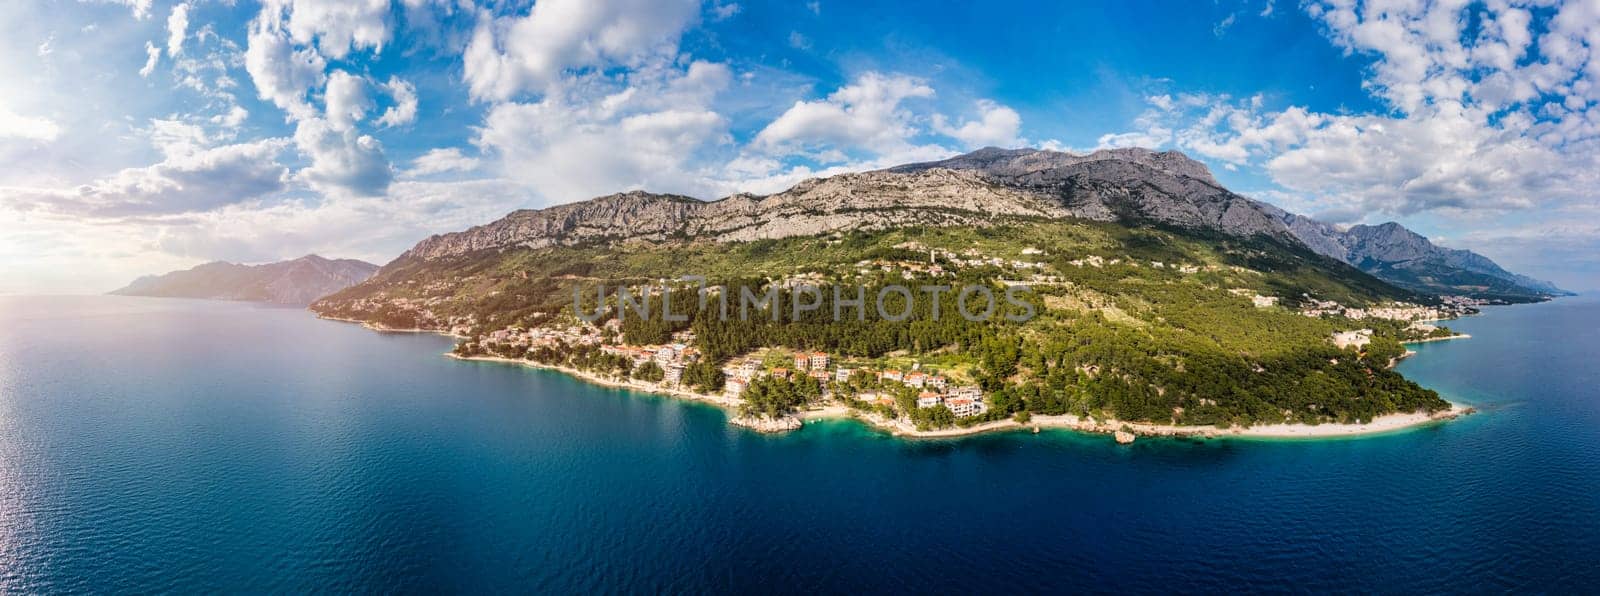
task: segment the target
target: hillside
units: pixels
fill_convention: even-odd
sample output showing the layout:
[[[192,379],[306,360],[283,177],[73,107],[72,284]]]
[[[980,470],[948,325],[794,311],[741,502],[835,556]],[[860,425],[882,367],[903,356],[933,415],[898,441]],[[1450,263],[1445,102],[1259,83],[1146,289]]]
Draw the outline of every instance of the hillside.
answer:
[[[1403,351],[1401,340],[1450,334],[1448,330],[1412,326],[1410,320],[1450,315],[1421,305],[1432,301],[1311,250],[1266,206],[1220,188],[1202,166],[1179,154],[1126,150],[1065,158],[1045,152],[980,152],[952,161],[812,180],[770,196],[739,195],[712,202],[636,191],[538,211],[518,211],[488,225],[426,239],[363,283],[318,301],[311,308],[324,316],[364,321],[383,327],[431,329],[461,335],[460,356],[495,355],[715,393],[743,394],[750,412],[778,415],[816,400],[834,399],[931,429],[1024,413],[1063,414],[1189,425],[1368,420],[1383,413],[1444,410],[1449,404],[1387,368]],[[834,319],[835,290],[877,295],[893,284],[949,286],[949,291],[926,300],[888,299],[911,314],[905,321],[863,316]],[[899,369],[921,369],[971,388],[983,401],[982,412],[917,406],[917,392],[880,376]],[[828,353],[842,369],[878,371],[879,376],[823,383],[823,394],[799,380],[783,382],[772,351],[807,350]],[[973,321],[935,314],[958,312],[958,294],[982,288],[996,294],[1021,287],[1032,318]],[[638,295],[676,288],[671,321],[657,299],[648,318],[621,316],[617,297],[607,293],[602,318],[590,325],[576,315],[596,308],[595,295],[621,286]],[[747,317],[728,317],[713,299],[696,304],[693,287],[672,280],[701,275],[718,298],[773,291],[776,301]],[[797,313],[776,307],[805,297],[806,287],[819,287],[817,310]],[[657,363],[643,354],[672,354]]]
[[[161,275],[141,277],[127,286],[109,293],[114,295],[193,298],[252,301],[288,305],[305,306],[322,297],[365,281],[380,268],[376,265],[353,259],[329,260],[314,254],[292,260],[259,265],[244,265],[218,261],[200,265],[190,269]]]

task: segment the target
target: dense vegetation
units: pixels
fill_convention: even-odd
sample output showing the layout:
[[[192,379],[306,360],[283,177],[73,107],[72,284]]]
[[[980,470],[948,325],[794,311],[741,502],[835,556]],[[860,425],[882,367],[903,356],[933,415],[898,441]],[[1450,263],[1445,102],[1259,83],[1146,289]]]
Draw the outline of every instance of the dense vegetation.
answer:
[[[705,359],[684,371],[683,383],[708,391],[722,387],[721,364],[731,357],[770,346],[817,350],[866,362],[911,358],[952,371],[987,391],[990,413],[961,423],[1027,414],[1074,414],[1199,425],[1367,420],[1383,413],[1447,407],[1437,394],[1404,379],[1388,367],[1404,350],[1398,340],[1415,338],[1399,323],[1305,317],[1285,307],[1256,308],[1243,293],[1274,296],[1290,307],[1308,296],[1354,306],[1419,298],[1342,264],[1271,241],[1082,222],[1028,221],[988,229],[926,228],[728,244],[686,242],[664,246],[574,247],[489,252],[452,260],[394,263],[373,281],[336,295],[315,306],[320,312],[403,327],[448,328],[453,321],[469,320],[473,336],[514,325],[535,326],[573,319],[575,288],[592,310],[598,286],[658,284],[681,275],[703,275],[729,297],[746,288],[756,293],[776,280],[803,275],[823,288],[817,308],[792,317],[788,309],[722,317],[718,299],[697,306],[692,287],[679,285],[672,311],[688,319],[623,317],[620,339],[633,344],[664,343],[674,331],[692,330]],[[1002,316],[1021,309],[1002,300],[997,315],[977,324],[954,315],[961,288],[982,286],[1002,295],[998,281],[1031,273],[1058,277],[1022,295],[1036,316],[1020,324]],[[911,244],[1043,264],[1043,269],[941,264],[955,275],[907,282],[875,262],[929,262],[928,251],[901,248]],[[626,360],[570,345],[508,355],[650,380],[659,370],[630,370]],[[818,397],[800,383],[768,379],[746,388],[747,408],[754,413],[782,414]],[[877,318],[872,297],[887,283],[951,285],[936,301],[919,294],[903,322]],[[897,391],[894,409],[926,427],[956,423],[943,408],[915,409],[913,392]],[[1374,340],[1360,352],[1336,349],[1328,340],[1332,332],[1372,327]],[[867,287],[866,317],[841,306],[842,318],[834,321],[834,286],[853,299],[857,284]],[[850,393],[867,387],[866,379],[854,379],[836,388]],[[1072,264],[1091,255],[1104,259],[1101,267]],[[889,312],[905,307],[898,295],[889,295]],[[464,354],[487,349],[475,342],[463,342]],[[775,303],[790,306],[793,295],[783,291]]]

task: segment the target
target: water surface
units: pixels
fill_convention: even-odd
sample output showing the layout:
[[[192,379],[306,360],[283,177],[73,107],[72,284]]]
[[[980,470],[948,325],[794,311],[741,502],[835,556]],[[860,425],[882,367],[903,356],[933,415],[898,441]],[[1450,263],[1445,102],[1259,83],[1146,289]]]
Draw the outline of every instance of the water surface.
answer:
[[[1323,441],[1143,440],[1131,446],[1064,431],[907,442],[840,420],[774,438],[727,426],[723,412],[708,406],[590,386],[552,372],[442,358],[452,341],[433,335],[376,333],[295,310],[219,302],[105,297],[0,297],[0,592],[117,591],[844,591],[1226,590],[1231,588],[1360,591],[1594,590],[1600,583],[1600,302],[1582,299],[1504,308],[1451,324],[1474,339],[1421,345],[1400,371],[1484,413],[1451,423],[1377,438]]]

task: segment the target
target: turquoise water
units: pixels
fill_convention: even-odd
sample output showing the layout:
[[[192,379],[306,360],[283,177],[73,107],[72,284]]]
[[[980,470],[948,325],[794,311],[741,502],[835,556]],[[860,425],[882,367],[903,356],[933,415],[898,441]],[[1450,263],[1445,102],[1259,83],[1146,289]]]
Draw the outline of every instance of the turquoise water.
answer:
[[[584,385],[556,373],[441,358],[451,340],[429,335],[376,333],[293,310],[216,302],[102,297],[62,298],[0,297],[0,592],[126,591],[385,591],[692,592],[1182,590],[1438,591],[1594,591],[1600,583],[1600,304],[1586,298],[1504,308],[1452,324],[1475,339],[1422,345],[1401,371],[1484,413],[1456,422],[1378,438],[1324,441],[1142,441],[1122,448],[1103,437],[1060,432],[906,442],[842,420],[771,438],[730,427],[716,408]]]

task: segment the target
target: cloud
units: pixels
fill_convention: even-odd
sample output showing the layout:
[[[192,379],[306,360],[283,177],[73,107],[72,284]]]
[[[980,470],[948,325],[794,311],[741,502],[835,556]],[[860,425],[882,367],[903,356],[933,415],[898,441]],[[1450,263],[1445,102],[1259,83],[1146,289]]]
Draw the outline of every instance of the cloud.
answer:
[[[486,153],[499,159],[502,175],[524,183],[549,201],[566,202],[629,189],[646,189],[704,196],[718,189],[709,181],[711,173],[706,151],[731,143],[727,119],[711,108],[714,98],[729,85],[732,75],[725,65],[695,61],[685,69],[669,66],[653,66],[634,71],[624,85],[572,85],[572,90],[530,103],[505,103],[491,108],[475,141]]]
[[[295,48],[265,11],[251,23],[245,54],[245,67],[256,87],[259,98],[270,102],[296,119],[313,116],[315,112],[306,99],[307,93],[313,88],[321,86],[327,79],[326,62],[315,50]]]
[[[138,72],[141,77],[148,77],[154,70],[157,65],[161,55],[161,50],[156,46],[149,42],[145,42],[146,61],[143,66]]]
[[[877,153],[903,148],[918,131],[912,124],[912,113],[901,105],[907,100],[932,98],[935,91],[922,80],[904,75],[867,72],[822,100],[799,101],[757,133],[752,144],[759,148],[771,151],[820,150],[824,148],[869,150]]]
[[[181,3],[174,6],[168,18],[166,25],[168,33],[167,50],[168,55],[174,59],[181,55],[183,43],[189,22],[189,15],[190,5],[186,3]]]
[[[532,104],[505,104],[495,107],[488,116],[478,142],[501,158],[504,176],[523,182],[552,202],[567,202],[630,189],[705,195],[709,187],[692,170],[693,154],[706,145],[726,138],[727,121],[709,110],[665,110],[608,118],[583,107],[552,99]]]
[[[1237,13],[1231,13],[1213,27],[1212,32],[1214,36],[1220,38],[1224,37],[1226,33],[1234,24],[1237,18]]]
[[[1489,256],[1510,270],[1549,280],[1564,289],[1587,292],[1600,291],[1600,226],[1589,212],[1587,219],[1582,213],[1570,212],[1555,221],[1493,228],[1469,232],[1458,238],[1461,245]]]
[[[1257,168],[1282,188],[1308,198],[1316,210],[1356,218],[1381,214],[1508,212],[1594,202],[1600,183],[1600,67],[1586,41],[1600,35],[1600,10],[1591,3],[1570,3],[1543,15],[1508,6],[1385,7],[1312,2],[1306,10],[1322,22],[1335,46],[1374,57],[1366,88],[1390,109],[1373,114],[1323,113],[1298,105],[1269,110],[1262,95],[1239,99],[1224,95],[1200,94],[1154,95],[1131,131],[1103,136],[1101,145],[1172,146],[1238,168]],[[1474,10],[1479,26],[1469,26]]]
[[[790,47],[800,50],[809,50],[812,46],[812,41],[798,31],[791,31],[788,37],[788,43]]]
[[[152,145],[169,160],[195,154],[211,146],[211,140],[202,127],[176,119],[151,119],[149,128],[143,131],[150,140]]]
[[[737,3],[734,2],[724,3],[714,0],[709,7],[715,21],[721,21],[726,20],[740,13],[743,8]]]
[[[310,157],[311,165],[297,172],[295,178],[306,183],[318,192],[336,195],[371,196],[381,195],[387,190],[393,178],[393,172],[379,142],[371,136],[363,135],[350,126],[345,126],[319,118],[308,118],[298,122],[294,137],[295,144],[301,153]]]
[[[243,108],[237,105],[232,105],[227,112],[215,115],[209,118],[209,122],[227,128],[236,128],[243,124],[248,117],[249,112]]]
[[[93,218],[117,218],[194,213],[253,199],[284,189],[288,173],[276,158],[285,145],[279,138],[184,152],[177,151],[160,163],[146,167],[125,169],[104,179],[72,189],[0,189],[0,201],[14,209],[35,210]]]
[[[958,125],[949,124],[943,115],[935,115],[933,119],[933,128],[940,133],[960,140],[968,149],[989,146],[1012,147],[1022,144],[1019,134],[1021,125],[1021,116],[1014,110],[990,100],[980,100],[975,103],[980,117],[976,120],[968,121]]]
[[[415,88],[412,84],[397,77],[392,77],[383,86],[393,99],[395,104],[386,110],[378,120],[378,124],[385,127],[401,126],[412,123],[416,120],[418,108],[418,99]]]
[[[62,133],[60,127],[50,119],[38,117],[29,117],[17,114],[0,104],[0,139],[14,138],[37,141],[53,141]]]
[[[489,221],[519,207],[530,206],[528,193],[520,186],[503,181],[477,180],[454,182],[403,181],[395,183],[385,195],[368,197],[339,197],[318,201],[291,200],[269,204],[240,204],[138,228],[147,250],[198,260],[223,259],[244,262],[267,262],[314,253],[332,257],[360,258],[379,263],[387,262],[428,235],[463,229]]]
[[[151,13],[152,0],[78,0],[83,3],[94,2],[105,4],[113,4],[125,6],[131,9],[133,15],[136,19],[141,20],[148,19]]]
[[[524,92],[544,92],[571,70],[617,65],[637,66],[651,56],[673,55],[679,36],[698,15],[699,3],[694,0],[543,0],[533,5],[524,17],[495,17],[483,11],[464,55],[464,75],[472,98],[504,101]]]
[[[373,101],[367,93],[367,84],[365,80],[341,70],[335,70],[329,76],[324,96],[328,124],[338,130],[350,130],[374,107]]]
[[[282,26],[295,42],[305,45],[314,44],[321,55],[337,60],[345,58],[351,50],[370,49],[378,53],[391,39],[389,0],[267,0],[262,12],[263,16]]]
[[[413,160],[411,168],[404,173],[406,177],[415,178],[450,172],[469,172],[477,169],[480,165],[480,159],[465,156],[459,148],[450,147],[433,149]]]

